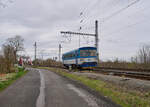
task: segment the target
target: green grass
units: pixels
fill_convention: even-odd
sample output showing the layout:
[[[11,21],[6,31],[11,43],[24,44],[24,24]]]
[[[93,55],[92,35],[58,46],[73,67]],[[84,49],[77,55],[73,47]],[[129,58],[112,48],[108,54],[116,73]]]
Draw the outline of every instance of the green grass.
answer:
[[[50,68],[45,68],[43,69],[48,69],[55,72],[59,73],[59,74],[68,78],[76,80],[85,85],[93,89],[104,96],[106,96],[112,100],[114,102],[122,106],[123,107],[150,107],[150,93],[142,93],[135,91],[130,91],[126,89],[126,90],[121,87],[115,86],[109,83],[107,83],[103,81],[91,79],[84,76],[79,76],[71,73],[65,72],[64,73],[62,69]]]
[[[8,78],[4,81],[0,81],[0,91],[4,90],[6,88],[16,80],[27,73],[28,72],[23,70],[25,69],[18,68],[18,72],[14,73],[13,74],[12,76]],[[8,75],[8,74],[7,73],[7,75]]]

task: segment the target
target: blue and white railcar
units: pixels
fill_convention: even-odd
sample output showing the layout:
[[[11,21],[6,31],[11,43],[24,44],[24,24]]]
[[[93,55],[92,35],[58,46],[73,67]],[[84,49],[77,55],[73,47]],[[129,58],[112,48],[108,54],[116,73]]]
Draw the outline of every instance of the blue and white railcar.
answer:
[[[97,51],[98,50],[94,47],[81,47],[83,48],[79,48],[77,49],[63,54],[62,58],[64,66],[68,67],[70,66],[74,68],[76,67],[81,68],[89,67],[93,67],[97,66],[98,59],[97,54],[98,56]]]

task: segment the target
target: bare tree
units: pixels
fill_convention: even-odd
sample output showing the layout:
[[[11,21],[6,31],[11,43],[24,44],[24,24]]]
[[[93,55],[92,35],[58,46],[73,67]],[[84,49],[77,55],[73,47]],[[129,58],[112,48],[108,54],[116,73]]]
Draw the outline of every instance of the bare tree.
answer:
[[[0,73],[3,72],[7,72],[6,67],[4,56],[0,55]]]
[[[140,50],[139,48],[138,56],[140,63],[146,64],[150,63],[150,46],[148,45],[144,45]]]
[[[14,51],[14,47],[13,47],[9,45],[3,45],[4,59],[5,67],[6,65],[7,72],[11,72],[11,67],[12,69],[15,62],[15,56]]]
[[[17,35],[16,36],[12,38],[8,38],[6,44],[14,48],[15,62],[17,61],[17,54],[19,51],[23,51],[24,49],[24,40],[21,36]]]
[[[150,45],[143,45],[139,50],[136,56],[134,57],[132,57],[131,62],[133,62],[137,64],[140,64],[140,67],[143,68],[150,68],[149,66],[150,64]]]

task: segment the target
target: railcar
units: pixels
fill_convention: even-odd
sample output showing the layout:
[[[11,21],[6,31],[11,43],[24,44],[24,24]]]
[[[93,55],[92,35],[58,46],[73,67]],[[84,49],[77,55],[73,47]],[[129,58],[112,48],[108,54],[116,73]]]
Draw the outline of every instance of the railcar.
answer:
[[[97,66],[98,61],[97,50],[95,47],[82,47],[80,48],[79,48],[75,50],[65,53],[62,55],[62,60],[65,67],[70,68],[68,67],[77,68],[89,68]]]

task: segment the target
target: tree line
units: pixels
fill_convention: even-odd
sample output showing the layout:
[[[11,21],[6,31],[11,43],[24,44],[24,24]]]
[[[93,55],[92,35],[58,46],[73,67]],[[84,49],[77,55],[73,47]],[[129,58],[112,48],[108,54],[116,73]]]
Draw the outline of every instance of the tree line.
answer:
[[[99,66],[104,67],[120,68],[136,69],[150,69],[150,45],[143,45],[143,46],[139,48],[139,49],[135,56],[131,57],[131,60],[130,61],[120,60],[117,58],[116,59],[112,61],[113,60],[104,61],[106,62],[102,61],[100,62]]]

